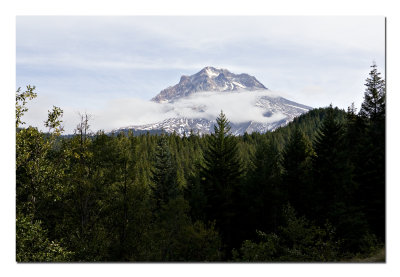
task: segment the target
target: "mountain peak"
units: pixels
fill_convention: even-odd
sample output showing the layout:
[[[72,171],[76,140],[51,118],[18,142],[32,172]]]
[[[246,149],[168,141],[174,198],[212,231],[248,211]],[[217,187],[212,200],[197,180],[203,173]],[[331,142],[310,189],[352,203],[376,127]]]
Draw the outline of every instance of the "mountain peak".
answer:
[[[211,91],[223,92],[243,90],[251,91],[263,89],[267,89],[264,85],[259,82],[256,78],[245,73],[237,74],[232,73],[226,69],[218,68],[210,66],[205,67],[195,74],[190,76],[182,75],[178,84],[167,88],[163,90],[151,100],[157,102],[169,102],[198,92]]]
[[[222,74],[224,70],[227,71],[226,69],[221,69],[210,66],[208,66],[204,68],[198,73],[202,74],[206,74],[208,77],[213,78],[217,77],[221,72]]]

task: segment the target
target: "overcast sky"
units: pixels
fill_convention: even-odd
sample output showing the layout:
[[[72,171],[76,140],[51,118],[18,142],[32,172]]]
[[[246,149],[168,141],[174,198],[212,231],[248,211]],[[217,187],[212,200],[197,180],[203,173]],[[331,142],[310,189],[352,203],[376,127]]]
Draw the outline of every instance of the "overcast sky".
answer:
[[[31,103],[24,121],[35,126],[41,127],[48,110],[54,105],[60,106],[65,112],[64,120],[67,133],[71,133],[78,120],[77,112],[87,112],[94,115],[93,129],[116,128],[125,123],[121,118],[127,118],[131,121],[140,113],[142,121],[151,110],[151,106],[144,104],[163,89],[179,82],[180,75],[192,75],[206,66],[226,68],[234,73],[247,73],[254,76],[268,88],[288,99],[313,107],[323,107],[331,104],[346,109],[353,101],[358,108],[363,100],[364,84],[373,61],[377,63],[379,71],[384,73],[385,51],[385,17],[282,17],[278,16],[260,17],[154,17],[145,16],[125,17],[65,17],[18,16],[16,30],[17,87],[24,87],[28,84],[36,85],[38,98]],[[134,125],[141,122],[132,122],[128,125]],[[150,108],[148,112],[142,107]]]

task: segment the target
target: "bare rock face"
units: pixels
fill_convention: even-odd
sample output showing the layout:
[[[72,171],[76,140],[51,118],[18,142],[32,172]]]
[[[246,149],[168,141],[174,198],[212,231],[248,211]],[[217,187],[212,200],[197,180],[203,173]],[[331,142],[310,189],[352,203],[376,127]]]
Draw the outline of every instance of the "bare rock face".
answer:
[[[253,90],[268,89],[254,77],[244,73],[236,75],[225,69],[220,69],[208,66],[204,68],[196,74],[189,76],[183,75],[181,78],[179,83],[171,87],[169,87],[163,90],[151,100],[159,103],[166,102],[172,102],[176,99],[188,96],[194,93],[199,92],[210,91],[225,92],[243,90]]]

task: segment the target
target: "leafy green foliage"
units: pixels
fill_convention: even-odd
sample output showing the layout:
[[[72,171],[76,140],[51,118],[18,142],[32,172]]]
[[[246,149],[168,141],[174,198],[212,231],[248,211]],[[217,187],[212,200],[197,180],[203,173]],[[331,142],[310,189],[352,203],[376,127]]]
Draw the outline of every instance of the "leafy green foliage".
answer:
[[[27,100],[31,100],[37,97],[37,94],[33,91],[35,90],[35,86],[31,87],[33,86],[28,85],[26,89],[27,90],[23,92],[22,93],[20,88],[17,89],[16,94],[16,128],[17,128],[21,125],[25,124],[25,122],[22,122],[21,119],[25,112],[29,111],[28,110],[25,105],[27,104]]]
[[[63,127],[61,126],[62,120],[60,119],[59,118],[63,116],[63,112],[59,107],[53,106],[53,107],[52,111],[48,111],[48,118],[46,122],[45,120],[45,127],[47,127],[49,128],[49,132],[52,132],[53,131],[56,136],[60,135],[63,131]]]
[[[17,262],[62,262],[71,261],[73,254],[71,251],[67,251],[58,241],[51,241],[48,239],[46,230],[44,230],[40,221],[33,221],[32,216],[28,216],[18,215],[16,221],[16,258]]]

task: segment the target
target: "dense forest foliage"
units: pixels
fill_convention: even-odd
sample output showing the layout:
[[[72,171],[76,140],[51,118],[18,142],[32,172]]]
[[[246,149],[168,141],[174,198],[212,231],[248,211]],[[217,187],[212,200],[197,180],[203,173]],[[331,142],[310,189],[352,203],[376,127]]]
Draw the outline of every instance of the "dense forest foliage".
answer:
[[[30,86],[24,92],[16,91],[16,260],[20,262],[53,261],[210,261],[265,262],[342,261],[358,255],[367,255],[385,246],[385,84],[374,64],[366,83],[364,101],[358,114],[353,105],[346,111],[331,107],[311,110],[286,126],[265,134],[256,133],[233,136],[229,133],[230,123],[221,111],[212,134],[200,136],[191,133],[181,137],[175,134],[148,134],[134,135],[130,133],[106,134],[100,131],[94,134],[90,131],[90,117],[83,114],[73,136],[62,137],[62,110],[56,106],[51,110],[45,123],[49,132],[43,133],[32,127],[22,128],[22,119],[28,100],[36,97],[35,88]]]

